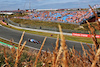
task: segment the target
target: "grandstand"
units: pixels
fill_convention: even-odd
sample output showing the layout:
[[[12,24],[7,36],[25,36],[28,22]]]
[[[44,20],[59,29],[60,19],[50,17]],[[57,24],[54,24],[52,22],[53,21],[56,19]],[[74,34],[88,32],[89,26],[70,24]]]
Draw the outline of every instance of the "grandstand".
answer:
[[[36,20],[49,21],[56,22],[65,23],[78,24],[80,25],[82,23],[80,22],[88,18],[94,14],[92,12],[84,11],[39,11],[41,12],[37,11],[35,12],[23,17],[19,17],[22,19],[27,19]]]
[[[83,10],[71,11],[55,11],[57,10],[53,11],[48,11],[48,9],[44,9],[46,10],[37,10],[30,14],[26,16],[22,17],[18,17],[18,18],[23,19],[27,19],[36,20],[47,21],[56,22],[65,23],[78,24],[79,25],[85,23],[85,20],[94,21],[96,20],[94,19],[95,17],[92,12],[91,9],[87,10]],[[96,9],[94,8],[99,7],[99,5],[95,5],[94,7],[93,5],[93,9]]]

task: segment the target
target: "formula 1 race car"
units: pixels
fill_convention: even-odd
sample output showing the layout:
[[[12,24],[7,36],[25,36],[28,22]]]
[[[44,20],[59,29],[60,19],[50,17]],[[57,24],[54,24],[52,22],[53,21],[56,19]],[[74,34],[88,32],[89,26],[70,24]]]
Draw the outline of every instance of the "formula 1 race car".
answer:
[[[38,43],[37,44],[41,43],[41,41],[38,41],[34,39],[28,39],[28,42]]]

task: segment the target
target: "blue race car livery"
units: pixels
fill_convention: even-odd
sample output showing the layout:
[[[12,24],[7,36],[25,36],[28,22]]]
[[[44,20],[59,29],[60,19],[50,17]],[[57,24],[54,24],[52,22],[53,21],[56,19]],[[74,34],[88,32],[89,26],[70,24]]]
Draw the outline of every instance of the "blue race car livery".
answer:
[[[38,43],[37,44],[41,43],[41,41],[38,41],[34,39],[28,39],[28,42]]]

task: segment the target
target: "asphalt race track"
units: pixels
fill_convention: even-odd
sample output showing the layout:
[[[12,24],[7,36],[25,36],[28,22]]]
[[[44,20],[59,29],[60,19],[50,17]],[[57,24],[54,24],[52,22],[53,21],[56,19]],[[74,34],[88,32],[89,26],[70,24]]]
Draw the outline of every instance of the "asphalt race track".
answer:
[[[27,44],[25,44],[31,47],[38,48],[39,49],[40,48],[43,41],[45,37],[43,36],[41,36],[33,34],[25,33],[22,43],[25,41],[27,41]],[[1,26],[0,27],[0,37],[2,37],[10,40],[11,39],[13,38],[14,40],[14,42],[19,42],[20,38],[21,38],[22,32],[18,31],[8,28]],[[52,52],[53,49],[53,46],[55,46],[56,40],[56,38],[47,37],[47,39],[44,45],[43,50],[48,50],[49,48]],[[72,48],[74,46],[76,50],[82,52],[81,44],[79,42],[67,41],[66,39],[66,43],[68,47],[68,48]],[[41,41],[41,44],[37,44],[29,42],[28,43],[28,38],[32,38],[36,40]],[[88,50],[89,49],[86,44],[83,43],[84,47],[84,48]],[[93,46],[91,44],[88,45]]]

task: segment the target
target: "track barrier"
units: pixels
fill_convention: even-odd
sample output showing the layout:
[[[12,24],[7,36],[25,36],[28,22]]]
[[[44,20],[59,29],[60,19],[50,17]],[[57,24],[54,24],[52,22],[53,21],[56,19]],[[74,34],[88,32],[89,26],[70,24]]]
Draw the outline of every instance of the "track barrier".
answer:
[[[13,46],[0,41],[0,44],[4,46],[6,46],[10,48],[14,47]],[[14,48],[17,49],[17,47]]]

